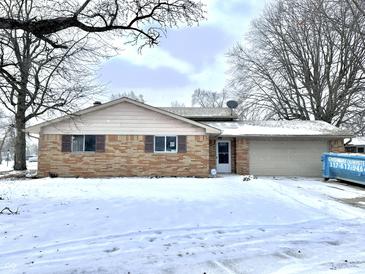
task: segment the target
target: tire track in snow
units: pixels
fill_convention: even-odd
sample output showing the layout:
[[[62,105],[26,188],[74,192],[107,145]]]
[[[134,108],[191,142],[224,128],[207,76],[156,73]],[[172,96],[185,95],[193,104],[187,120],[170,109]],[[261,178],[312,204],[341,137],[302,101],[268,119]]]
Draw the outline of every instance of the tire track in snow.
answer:
[[[64,241],[46,245],[38,246],[36,249],[48,249],[60,247],[73,246],[77,244],[97,244],[99,240],[104,243],[107,239],[113,242],[118,239],[131,238],[129,237],[141,238],[138,240],[143,240],[144,238],[162,235],[167,239],[173,240],[180,238],[191,238],[195,237],[198,238],[205,234],[207,238],[210,234],[214,239],[218,235],[230,236],[235,238],[238,235],[246,235],[250,232],[265,231],[285,231],[285,227],[289,227],[288,231],[297,229],[299,227],[308,226],[306,225],[314,226],[313,222],[303,222],[295,224],[277,225],[259,225],[261,226],[253,225],[234,226],[224,227],[220,226],[208,227],[195,227],[181,228],[163,229],[145,230],[136,232],[136,231],[120,234],[115,234],[98,236],[81,238],[82,239]],[[5,252],[0,252],[0,257],[25,253],[30,251],[34,251],[35,248],[27,248],[29,249],[24,249]],[[322,224],[326,221],[323,220],[317,220]],[[332,223],[329,219],[327,223]],[[264,235],[260,235],[261,238]],[[127,242],[129,240],[123,240]],[[161,240],[162,236],[159,237]]]
[[[288,254],[287,248],[280,251],[280,246],[299,246],[303,244],[318,244],[322,245],[329,241],[337,239],[337,232],[334,227],[339,224],[328,222],[328,226],[324,227],[308,223],[284,226],[266,226],[255,227],[251,226],[206,228],[200,228],[199,233],[190,233],[197,230],[193,228],[182,228],[170,230],[160,230],[128,233],[119,235],[109,235],[84,239],[51,245],[10,253],[1,253],[0,257],[5,259],[14,256],[26,255],[28,260],[34,260],[38,266],[55,265],[67,262],[78,261],[86,259],[91,260],[105,256],[128,257],[134,259],[127,262],[133,265],[138,263],[153,264],[163,258],[173,261],[177,259],[177,252],[184,254],[185,258],[191,256],[203,257],[201,260],[205,261],[207,252],[210,258],[215,259],[236,258],[242,256],[241,250],[245,250],[248,256],[258,256],[257,247],[265,245],[271,247],[266,255],[270,255],[275,247],[282,253]],[[106,254],[104,249],[112,247],[112,246],[120,249],[112,254]],[[147,245],[140,241],[149,241],[150,236],[156,239]],[[327,238],[319,242],[324,232]],[[41,249],[43,258],[37,258]],[[60,253],[56,252],[56,248],[61,246]],[[308,239],[308,232],[312,233],[309,242]],[[190,256],[185,256],[186,250]],[[112,240],[105,243],[105,239]],[[279,230],[281,235],[276,235]],[[170,244],[169,249],[165,244]],[[313,237],[316,233],[319,237]],[[160,253],[158,257],[153,255]],[[212,262],[219,262],[217,259]],[[75,245],[76,241],[80,245]]]
[[[232,270],[225,266],[221,263],[217,261],[212,261],[212,264],[213,262],[216,266],[225,271],[225,273],[230,274],[236,274],[236,272],[232,271]]]

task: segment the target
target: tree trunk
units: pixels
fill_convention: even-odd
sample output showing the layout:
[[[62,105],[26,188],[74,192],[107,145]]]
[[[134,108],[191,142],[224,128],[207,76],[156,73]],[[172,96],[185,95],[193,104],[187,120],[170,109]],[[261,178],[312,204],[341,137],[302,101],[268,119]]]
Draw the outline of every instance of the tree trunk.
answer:
[[[18,97],[17,111],[15,117],[15,127],[16,133],[15,140],[14,163],[14,170],[26,170],[26,136],[24,131],[26,122],[25,116],[26,108],[26,100],[25,91],[20,91]],[[23,90],[27,89],[23,86]]]
[[[7,130],[6,130],[2,139],[0,143],[0,164],[2,164],[3,159],[2,157],[3,153],[3,149],[6,141],[8,137],[10,134],[10,126],[8,126]]]
[[[24,119],[25,114],[23,114],[23,117],[17,113],[15,124],[16,131],[15,142],[14,163],[14,170],[26,170],[26,136],[24,131],[25,127],[25,117]]]
[[[2,164],[2,160],[3,148],[6,138],[6,133],[0,143],[0,165]]]

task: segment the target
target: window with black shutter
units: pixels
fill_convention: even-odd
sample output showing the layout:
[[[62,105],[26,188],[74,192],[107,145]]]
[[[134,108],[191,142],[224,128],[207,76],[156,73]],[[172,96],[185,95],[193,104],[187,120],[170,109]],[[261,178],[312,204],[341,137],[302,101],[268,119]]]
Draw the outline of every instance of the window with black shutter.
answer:
[[[62,152],[104,152],[105,150],[105,136],[103,135],[63,135],[62,138]]]

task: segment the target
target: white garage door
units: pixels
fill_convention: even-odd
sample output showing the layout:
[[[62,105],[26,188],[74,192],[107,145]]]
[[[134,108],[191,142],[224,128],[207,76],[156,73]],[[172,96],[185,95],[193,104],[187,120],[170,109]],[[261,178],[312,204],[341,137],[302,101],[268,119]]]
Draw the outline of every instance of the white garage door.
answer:
[[[321,156],[323,153],[328,151],[328,143],[325,141],[312,141],[274,140],[250,140],[249,147],[249,157],[250,173],[254,175],[299,176],[307,176],[314,177],[321,176],[322,171]]]

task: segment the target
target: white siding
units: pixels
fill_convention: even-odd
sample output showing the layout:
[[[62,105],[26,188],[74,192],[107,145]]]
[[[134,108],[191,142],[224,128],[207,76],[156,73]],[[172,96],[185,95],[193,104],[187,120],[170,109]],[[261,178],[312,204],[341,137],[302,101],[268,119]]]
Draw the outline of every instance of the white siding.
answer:
[[[103,134],[126,135],[162,135],[166,134],[185,135],[205,135],[205,129],[184,122],[148,109],[143,108],[127,102],[123,102],[114,106],[77,117],[44,127],[41,132],[44,134]]]
[[[249,140],[249,159],[250,173],[254,175],[269,176],[299,176],[320,177],[322,168],[321,160],[321,156],[324,152],[328,152],[328,142],[324,140],[273,140]]]

